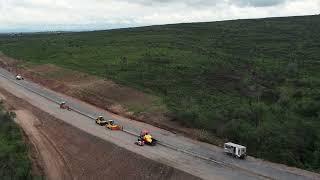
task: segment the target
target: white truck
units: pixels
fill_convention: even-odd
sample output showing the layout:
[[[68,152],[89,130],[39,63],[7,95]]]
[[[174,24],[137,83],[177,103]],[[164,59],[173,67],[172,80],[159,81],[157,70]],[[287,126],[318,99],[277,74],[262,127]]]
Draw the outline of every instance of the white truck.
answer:
[[[21,76],[23,75],[18,74],[16,76],[16,80],[22,80],[25,79]]]
[[[235,156],[235,157],[243,159],[246,157],[246,147],[241,145],[240,145],[230,142],[224,144],[224,152],[228,154],[229,155]]]

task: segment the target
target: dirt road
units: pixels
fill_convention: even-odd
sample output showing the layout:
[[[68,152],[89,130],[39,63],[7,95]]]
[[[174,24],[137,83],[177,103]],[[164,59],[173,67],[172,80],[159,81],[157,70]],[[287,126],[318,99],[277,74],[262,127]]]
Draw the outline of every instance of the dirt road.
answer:
[[[86,133],[74,127],[69,125],[45,112],[42,111],[21,99],[16,97],[0,88],[0,94],[6,99],[6,103],[17,115],[16,121],[23,129],[29,140],[34,147],[38,157],[41,157],[36,161],[43,166],[47,179],[59,179],[63,180],[78,179],[156,179],[179,179],[194,180],[198,178],[184,172],[138,155],[118,146]]]
[[[267,162],[250,157],[245,161],[234,159],[224,155],[222,149],[208,144],[195,141],[146,124],[119,117],[97,108],[84,103],[72,98],[56,93],[42,87],[36,85],[30,82],[23,81],[19,82],[24,88],[5,78],[14,79],[12,75],[4,70],[0,70],[1,77],[0,78],[0,86],[16,96],[25,100],[31,104],[59,119],[76,127],[83,131],[115,144],[123,148],[145,157],[189,173],[204,179],[319,179],[320,175],[294,168],[290,168],[285,166]],[[57,101],[67,100],[68,104],[78,111],[93,117],[101,114],[109,118],[116,119],[119,123],[124,125],[126,129],[132,132],[137,133],[144,128],[150,129],[159,140],[175,147],[176,149],[169,148],[165,146],[147,147],[138,147],[133,144],[137,137],[121,132],[116,132],[106,131],[104,128],[96,126],[91,119],[73,111],[61,111],[55,103],[30,91],[38,92],[50,99]],[[193,155],[186,153],[192,151]]]
[[[29,139],[36,149],[37,152],[41,155],[43,162],[46,174],[49,180],[60,179],[72,179],[71,173],[68,172],[68,167],[62,155],[56,150],[53,142],[39,129],[36,127],[41,125],[41,122],[30,112],[26,110],[18,110],[13,112],[15,112],[17,116],[16,121],[24,130]]]

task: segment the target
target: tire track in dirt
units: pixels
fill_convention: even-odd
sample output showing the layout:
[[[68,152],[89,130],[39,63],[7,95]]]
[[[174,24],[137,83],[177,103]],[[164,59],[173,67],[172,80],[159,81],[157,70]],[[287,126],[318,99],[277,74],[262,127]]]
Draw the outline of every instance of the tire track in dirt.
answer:
[[[17,110],[13,112],[15,112],[17,116],[15,121],[22,127],[31,142],[35,145],[36,149],[39,153],[41,155],[47,177],[49,180],[62,179],[73,179],[68,166],[66,166],[66,162],[59,151],[56,148],[54,144],[50,141],[48,137],[44,136],[43,132],[36,127],[41,126],[41,122],[29,111],[25,110]]]
[[[71,166],[70,165],[63,155],[63,154],[57,147],[57,146],[53,140],[51,140],[49,136],[44,132],[43,131],[43,130],[38,131],[43,135],[43,137],[47,139],[48,143],[49,141],[50,143],[57,153],[58,155],[59,153],[59,159],[61,159],[67,168],[63,169],[67,171],[67,175],[68,173],[70,177],[72,179],[74,179],[74,178],[72,174]]]

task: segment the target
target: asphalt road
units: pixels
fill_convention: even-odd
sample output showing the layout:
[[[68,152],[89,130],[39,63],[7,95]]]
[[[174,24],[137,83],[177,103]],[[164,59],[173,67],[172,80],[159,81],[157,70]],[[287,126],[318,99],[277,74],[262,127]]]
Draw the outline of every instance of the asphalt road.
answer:
[[[196,141],[190,139],[147,124],[130,120],[113,114],[70,97],[52,91],[27,80],[19,81],[15,80],[14,75],[3,69],[0,69],[0,86],[16,96],[24,99],[33,105],[46,112],[84,131],[136,153],[184,171],[204,179],[286,179],[290,180],[295,179],[320,179],[320,175],[310,172],[273,163],[268,162],[250,157],[245,160],[241,160],[230,157],[224,154],[221,148],[208,144]],[[160,144],[154,147],[145,146],[141,147],[133,145],[137,138],[133,134],[138,134],[142,129],[146,129],[150,130],[153,136],[159,140]],[[109,131],[102,127],[95,125],[93,119],[99,115],[103,115],[107,119],[112,119],[124,126],[124,130],[130,133]],[[56,102],[60,102],[65,101],[74,111],[61,110]]]

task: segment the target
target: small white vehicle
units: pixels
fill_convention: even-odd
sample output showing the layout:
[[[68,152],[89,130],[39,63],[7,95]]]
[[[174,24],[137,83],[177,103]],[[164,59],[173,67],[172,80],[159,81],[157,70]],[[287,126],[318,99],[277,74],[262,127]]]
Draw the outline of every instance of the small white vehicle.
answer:
[[[230,142],[224,144],[224,152],[230,155],[234,156],[238,158],[244,159],[246,156],[246,147],[241,145],[240,145]]]
[[[19,74],[16,75],[16,80],[23,80],[24,78]]]

